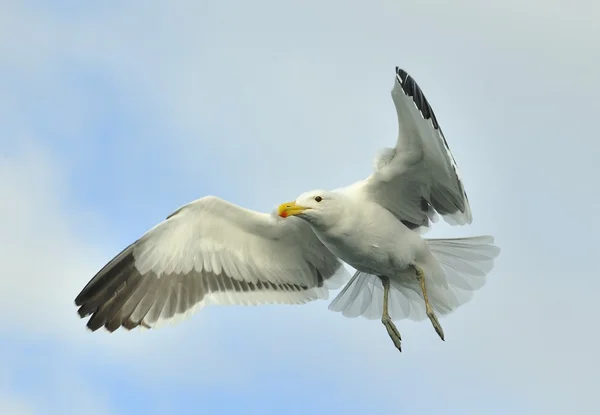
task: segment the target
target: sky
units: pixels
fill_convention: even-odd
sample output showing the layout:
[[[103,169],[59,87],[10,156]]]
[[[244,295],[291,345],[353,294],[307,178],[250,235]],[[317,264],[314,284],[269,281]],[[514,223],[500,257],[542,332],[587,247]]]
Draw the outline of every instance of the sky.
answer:
[[[594,120],[600,111],[598,22],[600,3],[591,0],[415,1],[231,1],[105,1],[101,2],[0,0],[0,414],[162,414],[166,413],[255,414],[591,414],[600,412],[597,296],[600,291],[597,258],[600,230],[598,186],[600,146]],[[460,168],[473,211],[473,226],[457,228],[439,224],[427,236],[437,237],[493,234],[502,252],[486,284],[469,303],[441,320],[447,339],[441,343],[428,322],[399,321],[404,353],[397,353],[380,322],[348,318],[327,310],[328,300],[300,306],[208,307],[177,326],[148,331],[88,332],[72,300],[94,274],[121,249],[183,204],[210,193],[252,209],[267,211],[311,188],[335,188],[367,176],[377,150],[394,144],[398,126],[391,96],[395,65],[413,74],[433,107]]]

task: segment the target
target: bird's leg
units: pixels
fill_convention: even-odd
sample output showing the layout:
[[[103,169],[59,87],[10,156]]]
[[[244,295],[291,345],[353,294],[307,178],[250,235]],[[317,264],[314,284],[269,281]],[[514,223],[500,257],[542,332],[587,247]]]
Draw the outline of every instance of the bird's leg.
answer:
[[[444,333],[442,328],[431,306],[428,298],[425,280],[425,276],[422,270],[418,267],[414,266],[417,276],[423,295],[425,303],[426,309],[426,313],[439,337],[444,341]]]
[[[394,344],[397,349],[401,352],[401,338],[400,333],[390,317],[388,310],[388,302],[390,287],[390,281],[388,277],[380,277],[383,285],[383,303],[382,318],[381,320]]]

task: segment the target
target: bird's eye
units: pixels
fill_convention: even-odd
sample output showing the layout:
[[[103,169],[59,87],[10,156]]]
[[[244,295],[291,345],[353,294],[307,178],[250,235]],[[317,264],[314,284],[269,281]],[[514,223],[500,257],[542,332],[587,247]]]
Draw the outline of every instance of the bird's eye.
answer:
[[[317,196],[313,199],[317,202],[321,202],[322,201],[322,197],[321,196]]]

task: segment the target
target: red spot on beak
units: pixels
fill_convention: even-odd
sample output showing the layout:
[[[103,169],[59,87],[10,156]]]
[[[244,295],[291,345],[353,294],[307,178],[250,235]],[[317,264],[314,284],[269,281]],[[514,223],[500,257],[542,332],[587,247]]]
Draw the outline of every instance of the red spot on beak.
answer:
[[[288,213],[284,211],[282,212],[281,212],[279,216],[283,218],[287,218],[288,214]]]

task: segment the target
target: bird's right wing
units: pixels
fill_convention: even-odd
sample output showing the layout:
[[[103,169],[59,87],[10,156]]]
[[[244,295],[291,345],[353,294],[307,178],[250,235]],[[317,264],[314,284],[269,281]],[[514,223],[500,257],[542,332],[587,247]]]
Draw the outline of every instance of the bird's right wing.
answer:
[[[341,262],[321,243],[307,223],[297,218],[282,219],[276,216],[247,210],[215,197],[205,197],[182,207],[116,256],[88,283],[75,300],[81,317],[91,316],[87,324],[92,331],[104,326],[112,332],[121,326],[129,329],[139,326],[151,327],[176,317],[183,318],[208,303],[233,304],[253,304],[276,303],[297,304],[328,297],[328,289],[337,288],[341,285],[344,269]]]

